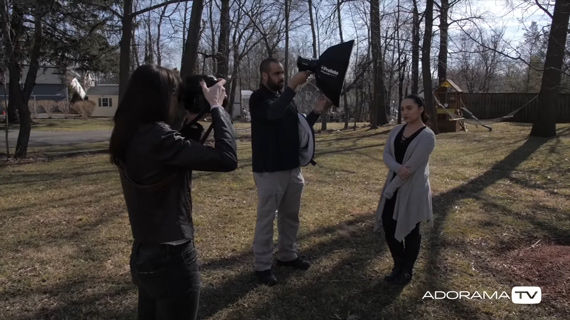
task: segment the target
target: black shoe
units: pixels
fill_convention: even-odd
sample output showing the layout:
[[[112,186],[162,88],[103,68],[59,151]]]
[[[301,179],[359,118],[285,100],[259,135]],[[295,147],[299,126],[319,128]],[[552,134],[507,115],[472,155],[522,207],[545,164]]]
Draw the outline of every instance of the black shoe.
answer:
[[[277,282],[277,280],[273,273],[271,269],[267,269],[269,270],[259,271],[255,270],[255,273],[260,282],[265,285],[270,286],[274,286]]]
[[[401,272],[394,280],[390,282],[390,284],[399,285],[405,285],[409,283],[411,281],[412,277],[412,273],[410,272]]]
[[[395,257],[394,260],[394,265],[392,270],[391,273],[385,276],[384,279],[386,282],[390,282],[394,280],[401,272],[403,268],[404,260],[403,258],[399,257]]]
[[[289,261],[282,261],[278,259],[277,260],[277,265],[280,266],[290,267],[299,270],[305,270],[309,269],[310,265],[310,263],[306,260],[302,259],[301,257],[297,257],[296,259]]]
[[[394,266],[391,273],[386,275],[383,279],[387,282],[391,282],[395,280],[401,272],[402,271],[402,267],[400,263],[399,265],[394,265]]]

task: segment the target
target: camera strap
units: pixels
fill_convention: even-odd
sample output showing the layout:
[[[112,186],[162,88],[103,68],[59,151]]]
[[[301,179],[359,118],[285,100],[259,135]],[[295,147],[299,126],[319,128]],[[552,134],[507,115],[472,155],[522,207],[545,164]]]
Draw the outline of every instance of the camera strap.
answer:
[[[202,110],[195,118],[190,121],[187,125],[192,125],[198,122],[209,110]],[[204,134],[201,138],[199,142],[202,144],[204,143],[209,135],[213,129],[213,124],[212,122]]]

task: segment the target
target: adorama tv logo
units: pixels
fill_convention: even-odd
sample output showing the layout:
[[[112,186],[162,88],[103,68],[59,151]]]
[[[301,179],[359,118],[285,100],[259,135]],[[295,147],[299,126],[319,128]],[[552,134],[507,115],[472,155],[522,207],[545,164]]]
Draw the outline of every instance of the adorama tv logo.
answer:
[[[541,298],[542,294],[540,287],[522,286],[512,287],[511,297],[511,301],[516,304],[537,304],[541,302]]]

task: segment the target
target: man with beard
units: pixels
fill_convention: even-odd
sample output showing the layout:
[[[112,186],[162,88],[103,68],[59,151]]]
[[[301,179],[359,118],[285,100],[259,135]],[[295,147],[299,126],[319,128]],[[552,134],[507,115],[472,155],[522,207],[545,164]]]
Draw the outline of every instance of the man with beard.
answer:
[[[296,240],[299,224],[299,211],[304,182],[300,166],[299,153],[300,146],[299,137],[299,121],[297,108],[293,101],[297,87],[305,83],[310,75],[307,70],[295,74],[284,89],[284,73],[282,64],[273,58],[269,58],[262,61],[260,65],[261,87],[250,96],[251,132],[253,174],[258,196],[257,217],[253,247],[255,273],[261,283],[270,286],[276,285],[277,280],[272,271],[272,256],[274,251],[273,228],[276,212],[278,217],[278,244],[277,265],[289,267],[300,270],[308,270],[310,263],[298,255]],[[307,122],[312,127],[321,113],[333,103],[322,95],[307,118]]]

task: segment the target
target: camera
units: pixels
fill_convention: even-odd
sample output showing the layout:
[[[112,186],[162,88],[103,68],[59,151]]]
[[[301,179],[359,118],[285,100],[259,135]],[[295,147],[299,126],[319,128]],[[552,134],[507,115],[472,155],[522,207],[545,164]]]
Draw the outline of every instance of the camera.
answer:
[[[312,73],[316,73],[318,69],[318,59],[309,59],[301,57],[298,57],[297,62],[297,66],[300,72],[301,71],[311,71]]]
[[[211,75],[191,75],[184,78],[183,88],[180,92],[180,100],[182,100],[185,108],[188,112],[196,114],[201,114],[207,113],[210,109],[210,105],[206,100],[203,94],[202,88],[200,84],[201,80],[205,81],[207,87],[210,87],[216,84],[218,80],[215,76]]]

